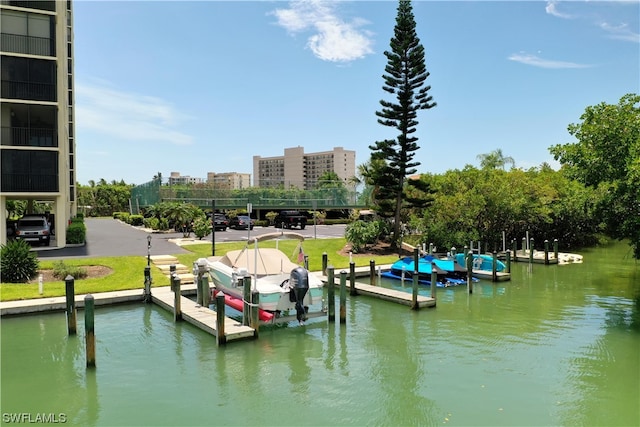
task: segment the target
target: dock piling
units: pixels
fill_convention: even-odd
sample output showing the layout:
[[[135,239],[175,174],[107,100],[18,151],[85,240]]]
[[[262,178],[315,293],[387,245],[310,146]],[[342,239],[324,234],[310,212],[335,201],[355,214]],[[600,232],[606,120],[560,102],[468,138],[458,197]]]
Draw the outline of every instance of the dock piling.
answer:
[[[67,315],[68,335],[75,335],[77,331],[77,322],[76,320],[77,316],[75,304],[75,297],[74,280],[74,276],[68,275],[65,279],[66,308]]]
[[[554,255],[555,260],[558,261],[559,252],[558,245],[558,239],[554,239],[553,245]]]
[[[207,307],[209,307],[211,303],[211,292],[207,276],[203,276],[202,281],[203,301],[202,306]]]
[[[259,291],[255,290],[251,292],[251,311],[250,322],[249,326],[255,330],[255,337],[258,338],[259,332]]]
[[[225,327],[224,329],[225,320],[225,294],[222,292],[218,292],[215,298],[216,312],[216,332],[217,344],[218,346],[226,344]]]
[[[494,251],[492,253],[492,280],[493,282],[497,282],[497,253],[498,252]]]
[[[340,291],[339,314],[339,320],[341,324],[346,323],[346,280],[347,272],[343,269],[340,274]]]
[[[411,307],[409,307],[413,310],[419,310],[418,297],[419,273],[415,270],[413,274],[412,293],[412,298]]]
[[[251,276],[248,275],[244,277],[243,286],[243,325],[248,326],[250,323],[250,318],[251,288]]]
[[[327,284],[328,313],[328,322],[335,322],[335,286],[334,267],[330,265],[327,270],[328,283]]]
[[[370,284],[371,286],[375,286],[377,285],[376,281],[375,260],[371,259],[373,260],[370,260]]]
[[[86,354],[86,367],[96,367],[95,342],[94,301],[94,297],[90,294],[87,294],[84,299],[85,334]]]
[[[323,252],[322,257],[322,275],[325,275],[326,277],[326,272],[328,264],[328,256],[326,252]]]
[[[531,264],[533,263],[534,251],[534,239],[532,238],[530,238],[529,253],[529,263]]]
[[[175,272],[174,272],[171,278],[172,285],[172,289],[174,292],[174,321],[176,322],[182,320],[181,303],[181,280]]]
[[[152,299],[151,296],[151,282],[152,282],[150,270],[150,266],[145,266],[144,273],[144,286],[143,301],[146,303],[150,303]]]
[[[472,272],[473,268],[473,253],[469,252],[466,257],[465,262],[466,260],[467,278],[467,283],[468,293],[471,294],[473,293],[473,276]]]
[[[549,243],[548,239],[545,239],[544,244],[544,264],[547,265],[549,264]]]
[[[435,262],[432,262],[431,265],[431,298],[436,299],[437,276],[436,266]]]
[[[507,273],[511,273],[511,259],[512,259],[510,251],[506,251],[506,271]],[[514,256],[515,258],[515,254],[514,252]]]
[[[357,291],[355,287],[355,276],[356,278],[355,271],[355,262],[350,262],[350,296],[355,296],[357,295]]]

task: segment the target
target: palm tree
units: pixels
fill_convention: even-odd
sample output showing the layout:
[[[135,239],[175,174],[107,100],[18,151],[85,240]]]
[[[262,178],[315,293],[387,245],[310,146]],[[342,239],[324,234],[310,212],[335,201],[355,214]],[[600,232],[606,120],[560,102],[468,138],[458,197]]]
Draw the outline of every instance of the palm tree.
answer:
[[[513,158],[509,156],[504,156],[501,149],[497,149],[487,154],[481,154],[477,156],[477,159],[480,160],[480,165],[482,169],[496,169],[501,168],[504,170],[506,164],[510,164],[512,168],[515,167],[515,162]]]

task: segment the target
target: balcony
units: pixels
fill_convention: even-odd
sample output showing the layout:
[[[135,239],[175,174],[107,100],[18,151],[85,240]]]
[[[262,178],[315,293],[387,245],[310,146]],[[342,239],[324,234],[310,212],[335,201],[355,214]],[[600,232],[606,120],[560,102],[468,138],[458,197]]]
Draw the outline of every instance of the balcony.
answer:
[[[7,52],[46,56],[55,56],[55,44],[52,39],[48,38],[2,33],[0,41],[0,50]]]
[[[55,129],[48,128],[10,127],[1,127],[1,138],[2,145],[13,146],[26,146],[49,147],[58,147],[57,132]]]
[[[1,85],[1,97],[8,99],[18,99],[38,101],[56,101],[56,84],[23,82],[16,81],[2,80]]]
[[[28,174],[23,174],[1,173],[1,192],[58,192],[58,176],[55,174],[40,174],[36,175]]]
[[[55,11],[55,1],[50,1],[42,0],[44,1],[30,0],[2,0],[0,4],[6,5],[25,8],[50,11]]]

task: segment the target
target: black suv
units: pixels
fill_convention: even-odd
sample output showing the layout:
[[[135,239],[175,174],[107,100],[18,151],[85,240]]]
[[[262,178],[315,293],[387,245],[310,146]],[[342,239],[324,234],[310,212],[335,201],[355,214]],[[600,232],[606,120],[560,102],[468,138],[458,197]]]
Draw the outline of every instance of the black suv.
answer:
[[[219,213],[215,213],[214,215],[213,222],[213,226],[216,231],[226,231],[226,230],[229,225],[229,221],[227,217],[223,214]]]

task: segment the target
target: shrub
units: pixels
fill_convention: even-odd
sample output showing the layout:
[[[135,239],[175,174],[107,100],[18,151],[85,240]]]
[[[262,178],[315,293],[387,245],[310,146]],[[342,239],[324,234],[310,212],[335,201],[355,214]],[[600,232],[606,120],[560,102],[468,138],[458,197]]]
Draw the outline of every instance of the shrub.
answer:
[[[377,242],[379,233],[379,224],[376,222],[372,222],[357,220],[347,226],[345,230],[345,237],[352,245],[352,249],[354,253],[359,252],[362,248],[366,248],[367,244],[372,244]]]
[[[129,215],[129,213],[127,212],[113,212],[112,216],[113,216],[114,219],[122,219],[120,218],[124,215]]]
[[[150,217],[152,218],[144,218],[143,221],[144,226],[153,230],[158,230],[160,221],[159,219],[155,217]]]
[[[82,279],[88,277],[88,272],[83,267],[67,265],[62,261],[58,261],[54,263],[53,276],[60,280],[65,280],[67,276],[71,276],[75,279]]]
[[[86,238],[86,227],[84,222],[78,222],[72,221],[72,222],[67,229],[66,234],[66,239],[67,243],[74,244],[81,244],[85,242]]]
[[[30,245],[26,242],[22,240],[13,240],[2,246],[0,253],[0,274],[2,282],[13,283],[26,283],[36,276],[39,265],[36,254],[30,251]]]
[[[130,214],[128,223],[132,225],[133,226],[142,226],[143,224],[144,217],[141,215],[131,215]]]
[[[193,226],[193,232],[200,240],[211,232],[212,227],[211,224],[211,220],[206,217],[207,216],[202,215],[197,217],[194,221]]]

